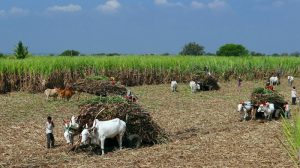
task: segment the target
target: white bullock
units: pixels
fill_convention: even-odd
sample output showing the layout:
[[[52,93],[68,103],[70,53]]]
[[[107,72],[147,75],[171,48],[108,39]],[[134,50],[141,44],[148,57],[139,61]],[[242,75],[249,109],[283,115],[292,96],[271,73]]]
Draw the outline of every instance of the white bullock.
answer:
[[[59,88],[55,88],[53,89],[46,89],[44,92],[46,96],[46,100],[49,100],[49,97],[53,97],[55,101],[57,99],[59,92]]]
[[[258,109],[257,112],[263,112],[266,119],[267,119],[271,120],[272,118],[272,116],[275,110],[274,104],[272,103],[266,103],[266,105],[261,104]]]
[[[294,79],[294,77],[292,76],[288,76],[288,85],[291,86],[292,86]]]
[[[173,92],[177,91],[177,82],[175,81],[171,81],[171,91]]]
[[[95,141],[98,146],[100,142],[102,153],[103,156],[104,154],[104,147],[105,139],[108,138],[112,138],[117,137],[117,140],[119,144],[120,149],[122,149],[122,140],[126,130],[126,123],[118,118],[116,118],[111,120],[105,121],[100,121],[97,119],[95,119],[93,125],[91,129],[93,130],[94,134],[91,138]],[[81,134],[82,137],[81,142],[83,144],[87,144],[87,141],[90,135],[89,132],[88,134],[85,128]]]
[[[279,84],[279,80],[277,76],[273,76],[271,77],[270,78],[270,85],[275,86],[273,85],[278,85]]]
[[[200,90],[200,85],[198,84],[194,81],[190,81],[190,84],[189,85],[191,89],[192,93],[194,93],[198,90]]]
[[[92,144],[97,144],[97,140],[96,142],[97,138],[95,137],[97,137],[95,133],[90,133],[90,130],[88,128],[87,123],[86,126],[83,130],[80,135],[81,137],[81,144],[84,145],[88,145],[89,143],[89,137],[90,139]]]
[[[251,114],[252,119],[255,119],[255,109],[254,111],[253,106],[250,101],[245,101],[247,102],[243,102],[239,104],[238,105],[237,111],[241,113],[241,121],[243,120],[245,121],[247,117]]]

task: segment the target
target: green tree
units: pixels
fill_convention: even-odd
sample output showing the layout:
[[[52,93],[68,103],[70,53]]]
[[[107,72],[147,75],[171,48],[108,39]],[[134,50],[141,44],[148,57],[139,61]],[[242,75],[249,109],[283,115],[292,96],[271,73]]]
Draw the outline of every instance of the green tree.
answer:
[[[194,42],[189,42],[191,43],[186,44],[183,48],[181,52],[178,54],[183,55],[196,55],[194,56],[202,55],[206,52],[204,52],[204,47]]]
[[[243,56],[248,55],[248,51],[243,45],[237,44],[226,44],[222,46],[221,46],[217,52],[216,54],[219,56]]]
[[[61,56],[79,56],[80,54],[80,52],[75,50],[66,50],[59,55]]]
[[[265,56],[266,54],[258,52],[252,51],[250,53],[251,56]]]
[[[28,47],[23,45],[22,41],[19,41],[17,46],[16,47],[14,51],[14,53],[17,59],[24,59],[28,56],[29,52],[28,51]]]
[[[300,52],[296,52],[298,51],[291,53],[290,52],[290,56],[294,56],[299,57],[300,56]]]

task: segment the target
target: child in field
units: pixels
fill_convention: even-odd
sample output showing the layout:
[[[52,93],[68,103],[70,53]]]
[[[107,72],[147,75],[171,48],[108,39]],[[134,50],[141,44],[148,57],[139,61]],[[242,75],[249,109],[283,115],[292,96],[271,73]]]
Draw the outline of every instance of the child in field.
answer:
[[[51,117],[49,115],[47,118],[46,126],[46,130],[47,144],[47,148],[52,148],[54,147],[54,143],[55,139],[54,140],[53,132],[54,124]]]
[[[286,118],[290,118],[290,110],[288,102],[285,102],[284,109],[285,113],[284,111],[285,117]]]

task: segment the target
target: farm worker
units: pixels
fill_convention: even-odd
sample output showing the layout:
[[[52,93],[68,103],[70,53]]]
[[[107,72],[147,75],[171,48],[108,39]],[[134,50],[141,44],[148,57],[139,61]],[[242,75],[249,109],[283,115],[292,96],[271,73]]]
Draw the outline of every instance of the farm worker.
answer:
[[[208,67],[206,65],[204,68],[204,72],[208,73],[209,71]]]
[[[51,148],[49,147],[53,148],[54,146],[55,138],[54,140],[53,132],[54,124],[51,117],[49,115],[47,118],[46,126],[46,130],[47,144],[47,148]]]
[[[115,83],[115,78],[114,77],[110,77],[111,83],[113,85],[115,85],[116,81]]]
[[[276,76],[278,77],[278,81],[280,84],[280,78],[283,73],[283,70],[282,69],[278,69],[276,73]]]
[[[285,102],[284,107],[285,112],[284,115],[285,113],[285,118],[289,118],[290,116],[290,110],[288,102]]]
[[[267,82],[265,88],[265,89],[269,90],[274,91],[274,89],[272,85],[271,86],[269,82]]]
[[[134,93],[133,95],[133,92],[129,90],[127,90],[127,93],[125,97],[126,99],[132,102],[136,102],[138,98],[137,97]]]
[[[293,86],[293,88],[291,92],[292,101],[292,105],[296,105],[297,92],[296,91],[295,86]]]
[[[211,72],[209,70],[207,66],[204,67],[204,72],[209,76],[211,76]]]
[[[241,77],[238,77],[238,87],[240,87],[242,82],[242,81]]]

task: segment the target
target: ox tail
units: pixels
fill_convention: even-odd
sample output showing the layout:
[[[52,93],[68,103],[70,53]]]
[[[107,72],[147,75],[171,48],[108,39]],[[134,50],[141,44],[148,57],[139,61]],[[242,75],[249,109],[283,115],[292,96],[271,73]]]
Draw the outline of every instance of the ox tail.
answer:
[[[126,114],[125,121],[126,124],[128,121],[129,116],[130,115]]]

